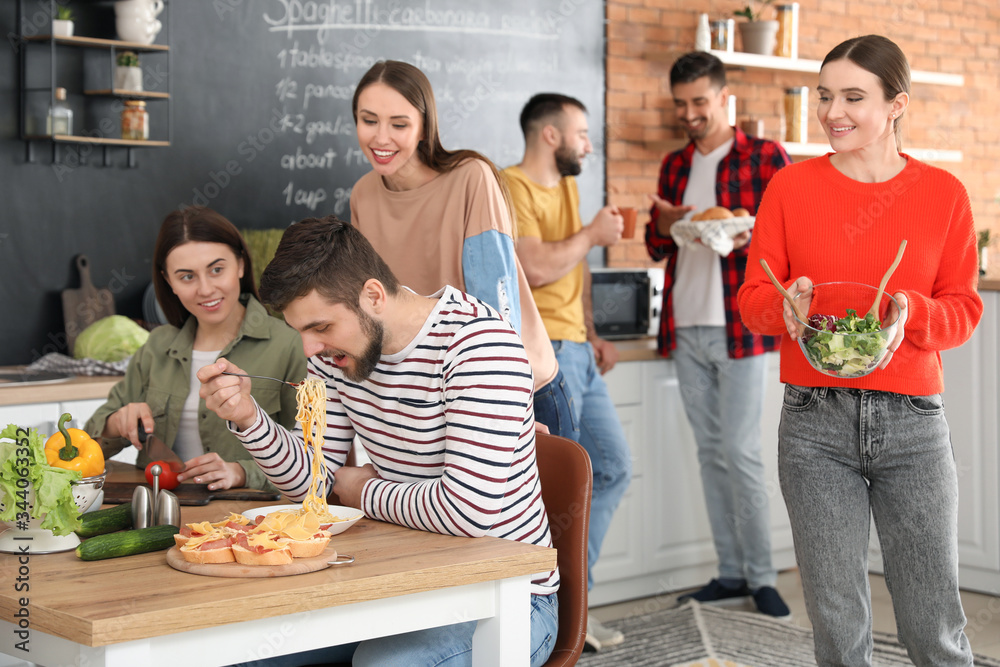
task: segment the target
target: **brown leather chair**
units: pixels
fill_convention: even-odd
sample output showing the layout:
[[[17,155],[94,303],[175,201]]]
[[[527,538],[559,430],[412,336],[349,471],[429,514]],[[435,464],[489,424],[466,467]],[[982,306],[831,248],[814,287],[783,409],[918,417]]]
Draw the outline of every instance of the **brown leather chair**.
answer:
[[[536,455],[543,499],[549,520],[554,545],[558,552],[557,558],[561,581],[559,592],[559,628],[555,647],[544,667],[559,667],[575,665],[583,650],[587,628],[588,604],[588,567],[587,544],[593,477],[589,455],[578,443],[563,437],[548,434],[536,433]]]

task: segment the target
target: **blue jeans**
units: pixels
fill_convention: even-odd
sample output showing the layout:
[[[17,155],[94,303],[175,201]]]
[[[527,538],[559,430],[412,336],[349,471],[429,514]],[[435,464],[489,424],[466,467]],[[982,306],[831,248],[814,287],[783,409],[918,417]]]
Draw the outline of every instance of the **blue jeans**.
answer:
[[[593,470],[593,486],[588,536],[588,589],[594,587],[593,568],[599,557],[602,544],[615,512],[631,480],[632,464],[626,437],[606,385],[596,365],[593,349],[590,344],[567,341],[553,341],[553,347],[572,400],[571,405],[573,418],[579,426],[578,441],[589,454]]]
[[[355,667],[464,667],[472,665],[472,643],[477,621],[462,623],[367,640],[363,642],[312,650],[264,660],[243,663],[238,667],[295,667],[327,663],[350,663]],[[538,595],[531,596],[530,635],[530,667],[540,667],[549,657],[554,647],[558,631],[558,599],[556,594]]]
[[[534,392],[533,400],[535,421],[545,425],[551,434],[558,435],[579,442],[580,437],[579,426],[579,418],[575,415],[573,407],[573,396],[560,366],[551,382]]]
[[[957,529],[958,505],[957,474],[941,395],[910,396],[878,391],[786,385],[779,434],[779,468],[782,489],[789,515],[808,614],[814,629],[815,654],[819,665],[870,666],[872,653],[871,609],[867,562],[870,522],[873,516],[884,558],[886,584],[892,597],[899,637],[915,665],[944,667],[973,665],[958,587]]]
[[[719,565],[720,580],[745,580],[752,589],[775,584],[776,574],[771,557],[769,501],[760,444],[760,425],[767,374],[767,359],[764,354],[734,360],[729,358],[726,328],[698,326],[676,328],[676,349],[673,354],[684,409],[696,439],[704,496]]]

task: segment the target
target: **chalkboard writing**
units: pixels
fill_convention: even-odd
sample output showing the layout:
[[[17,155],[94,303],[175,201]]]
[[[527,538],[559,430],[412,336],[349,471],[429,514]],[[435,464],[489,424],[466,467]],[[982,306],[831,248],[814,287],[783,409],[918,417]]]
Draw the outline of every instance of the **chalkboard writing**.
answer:
[[[53,165],[43,149],[35,163],[27,163],[15,128],[5,126],[0,149],[0,178],[8,211],[0,222],[0,308],[15,308],[21,317],[0,319],[0,364],[27,363],[46,351],[59,351],[62,320],[58,291],[77,286],[72,257],[87,253],[96,287],[107,287],[113,272],[133,277],[115,293],[117,312],[140,318],[142,293],[148,283],[152,249],[159,224],[168,211],[183,205],[210,205],[244,228],[283,227],[303,217],[333,213],[347,218],[352,185],[371,168],[358,146],[350,105],[355,86],[366,70],[379,59],[401,59],[422,68],[434,87],[444,147],[479,149],[502,167],[518,162],[524,147],[517,119],[524,102],[535,92],[554,91],[576,96],[587,105],[594,149],[580,177],[581,212],[586,220],[603,204],[604,6],[591,0],[220,0],[191,3],[172,0],[162,16],[169,27],[156,41],[170,45],[171,71],[150,57],[147,65],[159,80],[170,77],[171,112],[150,102],[151,134],[164,136],[168,121],[172,126],[172,146],[138,152],[136,169],[126,168],[124,154],[113,154],[105,167],[99,151],[66,151],[73,164]],[[59,66],[58,85],[67,87],[82,132],[117,120],[111,111],[82,95],[77,50],[69,49]],[[114,39],[114,16],[109,2],[78,3],[78,34]],[[18,71],[15,53],[0,54],[0,85],[16,91]],[[16,32],[14,9],[0,6],[0,29]]]

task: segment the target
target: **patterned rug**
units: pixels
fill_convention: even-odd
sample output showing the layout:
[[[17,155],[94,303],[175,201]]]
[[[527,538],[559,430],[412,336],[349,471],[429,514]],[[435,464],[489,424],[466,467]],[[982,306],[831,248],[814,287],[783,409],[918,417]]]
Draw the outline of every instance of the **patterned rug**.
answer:
[[[579,662],[580,667],[803,667],[814,666],[812,631],[756,613],[730,610],[698,604],[692,601],[680,607],[666,609],[607,623],[608,627],[619,629],[626,635],[626,641],[618,646],[605,649],[598,653],[584,653]],[[888,667],[912,665],[904,649],[893,636],[875,632],[872,667]],[[1000,661],[977,656],[975,666],[980,667],[1000,667]]]

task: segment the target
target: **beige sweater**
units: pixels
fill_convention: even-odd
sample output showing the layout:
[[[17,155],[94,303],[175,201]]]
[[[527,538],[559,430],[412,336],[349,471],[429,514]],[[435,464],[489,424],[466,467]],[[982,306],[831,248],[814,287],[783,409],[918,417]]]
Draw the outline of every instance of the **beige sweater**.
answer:
[[[508,239],[514,264],[520,305],[520,334],[533,372],[535,390],[543,387],[553,379],[558,368],[553,350],[523,271],[513,251],[512,222],[499,186],[487,164],[477,160],[468,160],[450,172],[439,176],[419,188],[400,192],[388,190],[377,173],[369,172],[356,183],[351,194],[351,219],[393,271],[402,284],[421,294],[430,295],[448,284],[469,292],[503,311],[503,303],[497,304],[497,298],[468,289],[463,263],[466,240],[491,232],[498,232]]]

